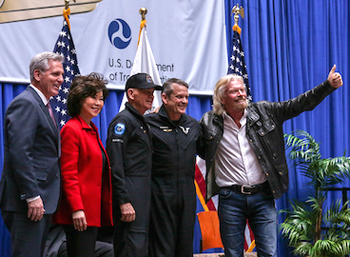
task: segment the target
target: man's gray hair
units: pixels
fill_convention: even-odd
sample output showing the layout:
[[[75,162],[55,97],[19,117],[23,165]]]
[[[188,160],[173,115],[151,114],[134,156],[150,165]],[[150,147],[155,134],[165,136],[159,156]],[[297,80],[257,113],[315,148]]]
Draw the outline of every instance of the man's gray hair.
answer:
[[[42,74],[43,73],[50,68],[49,64],[49,60],[58,61],[62,63],[63,63],[64,59],[64,57],[59,54],[58,54],[51,52],[42,52],[33,57],[31,61],[29,66],[30,74],[30,80],[33,81],[34,79],[34,72],[35,70],[39,70]]]
[[[163,84],[163,88],[162,93],[164,93],[166,96],[170,97],[174,90],[173,88],[173,84],[175,83],[187,87],[185,88],[189,88],[188,84],[184,81],[180,79],[174,78],[170,78]]]
[[[222,100],[228,84],[232,81],[236,80],[240,82],[244,85],[244,80],[242,76],[235,74],[228,74],[219,79],[219,80],[216,84],[214,89],[213,100],[213,109],[215,114],[220,115],[225,111],[225,109],[222,103]]]

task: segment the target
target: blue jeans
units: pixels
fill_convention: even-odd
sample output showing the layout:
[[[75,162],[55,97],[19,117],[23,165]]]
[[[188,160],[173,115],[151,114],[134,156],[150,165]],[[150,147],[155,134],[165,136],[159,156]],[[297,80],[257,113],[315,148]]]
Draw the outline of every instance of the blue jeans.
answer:
[[[273,195],[266,194],[264,191],[249,195],[238,193],[229,188],[221,188],[219,195],[219,204],[218,213],[220,221],[220,225],[221,237],[224,245],[225,257],[243,257],[244,245],[244,232],[247,218],[254,235],[258,256],[262,257],[269,256],[277,257],[277,214]]]

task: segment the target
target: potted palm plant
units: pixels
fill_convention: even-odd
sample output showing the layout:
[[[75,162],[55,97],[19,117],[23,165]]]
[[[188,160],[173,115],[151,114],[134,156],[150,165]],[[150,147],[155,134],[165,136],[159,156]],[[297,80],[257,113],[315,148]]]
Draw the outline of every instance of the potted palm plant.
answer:
[[[286,146],[291,148],[290,157],[300,169],[303,175],[309,178],[310,194],[305,202],[301,202],[295,200],[291,202],[291,210],[282,210],[286,215],[285,221],[280,225],[282,234],[287,240],[289,245],[294,248],[293,253],[298,256],[323,257],[348,256],[350,253],[350,210],[348,207],[348,202],[342,204],[340,200],[333,203],[327,208],[325,202],[328,190],[336,184],[344,182],[345,178],[350,178],[350,158],[345,156],[334,158],[321,159],[320,144],[315,141],[311,135],[304,131],[298,131],[297,136],[285,134],[285,142]]]

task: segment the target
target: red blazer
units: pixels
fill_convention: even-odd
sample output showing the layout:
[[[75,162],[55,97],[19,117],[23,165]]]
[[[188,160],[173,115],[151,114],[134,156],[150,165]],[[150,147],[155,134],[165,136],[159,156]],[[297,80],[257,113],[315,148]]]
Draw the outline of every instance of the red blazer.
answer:
[[[91,122],[92,128],[87,125],[79,115],[70,119],[61,130],[61,165],[62,187],[62,197],[57,212],[53,217],[53,222],[55,223],[72,225],[72,212],[79,210],[84,210],[86,217],[88,226],[110,226],[113,224],[112,220],[112,201],[111,178],[111,171],[108,156],[99,137],[98,131],[95,125]],[[101,149],[102,147],[108,162],[108,169],[103,170],[103,163]]]

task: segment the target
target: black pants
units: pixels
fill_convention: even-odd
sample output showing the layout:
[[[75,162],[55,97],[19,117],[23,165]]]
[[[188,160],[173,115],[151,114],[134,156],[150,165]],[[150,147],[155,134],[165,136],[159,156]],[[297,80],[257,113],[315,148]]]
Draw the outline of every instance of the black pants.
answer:
[[[136,219],[131,222],[124,222],[120,221],[121,214],[119,205],[114,205],[114,225],[115,229],[114,236],[114,257],[148,257],[148,242],[150,207],[150,177],[126,177],[126,183],[129,187],[127,188],[129,193],[130,200],[136,213]]]
[[[98,241],[96,241],[95,251],[96,257],[113,257],[113,245],[110,243]],[[64,242],[59,249],[57,256],[58,257],[68,257],[67,248],[66,242]]]
[[[63,225],[64,230],[65,230],[67,241],[67,252],[69,257],[95,257],[96,255],[95,250],[95,246],[98,232],[98,228],[89,226],[88,225],[87,230],[83,231],[79,231],[75,229],[73,225]]]
[[[21,256],[28,257],[32,257],[43,256],[47,234],[48,234],[49,226],[51,218],[51,215],[46,214],[40,221],[35,222],[30,220],[27,216],[27,212],[16,212],[6,211],[2,210],[1,212],[5,224],[9,231],[11,235],[12,247],[12,256],[21,257]]]
[[[150,238],[149,257],[193,257],[193,236],[195,219],[196,203],[196,197],[193,180],[190,178],[182,181],[181,187],[171,187],[171,182],[162,178],[156,181],[159,183],[152,183],[152,200],[151,204],[150,233]]]

